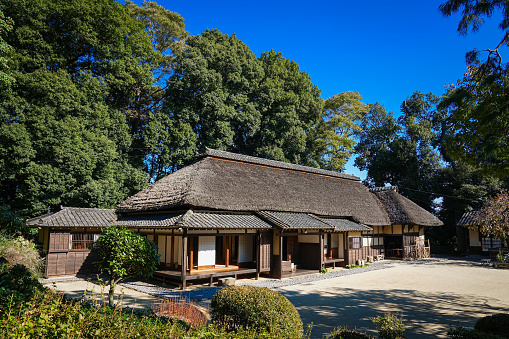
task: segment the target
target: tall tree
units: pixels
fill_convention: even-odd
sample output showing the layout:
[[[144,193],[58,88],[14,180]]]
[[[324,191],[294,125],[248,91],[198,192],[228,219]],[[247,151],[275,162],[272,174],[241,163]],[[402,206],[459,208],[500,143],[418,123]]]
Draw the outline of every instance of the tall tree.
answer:
[[[284,58],[280,53],[268,52],[257,58],[248,47],[234,35],[228,36],[217,30],[208,30],[202,34],[187,38],[185,48],[177,52],[177,61],[173,75],[169,78],[163,111],[152,115],[147,130],[147,146],[152,151],[149,161],[151,178],[157,178],[188,163],[197,150],[205,146],[213,148],[297,163],[306,163],[309,158],[308,146],[313,141],[307,131],[319,121],[322,107],[318,88],[312,84],[308,75],[301,71],[296,63]]]
[[[11,17],[6,17],[0,8],[0,94],[11,86],[10,85],[15,81],[11,74],[12,62],[12,58],[11,56],[13,51],[12,47],[5,41],[5,37],[12,31],[13,27],[13,21]]]
[[[148,118],[151,112],[161,111],[166,82],[173,71],[173,67],[176,60],[176,51],[182,49],[188,33],[185,29],[184,20],[179,14],[166,9],[153,1],[143,1],[142,5],[137,5],[130,1],[126,1],[126,5],[132,18],[141,22],[145,31],[151,39],[153,47],[156,52],[152,55],[149,63],[153,77],[152,82],[140,83],[134,90],[134,99],[127,108],[126,113],[131,132],[135,139],[130,155],[136,158],[140,163],[145,159],[141,156],[148,153],[144,147],[144,134],[149,122]]]
[[[448,92],[443,104],[451,110],[451,138],[447,144],[450,156],[456,160],[460,159],[489,173],[493,173],[502,178],[509,176],[509,151],[507,147],[509,140],[509,99],[508,64],[502,62],[500,47],[509,45],[509,13],[506,1],[498,0],[477,1],[471,0],[450,0],[440,6],[441,12],[447,16],[457,12],[461,12],[462,17],[458,25],[458,32],[463,35],[467,34],[470,29],[477,31],[485,20],[499,10],[502,14],[502,20],[498,26],[504,31],[501,41],[498,45],[483,51],[476,49],[467,53],[466,58],[469,68],[458,88]],[[484,51],[485,59],[479,58]]]
[[[317,161],[318,167],[334,171],[343,171],[346,163],[352,154],[355,143],[354,136],[363,130],[356,122],[359,122],[369,110],[369,106],[361,102],[362,98],[359,93],[353,92],[344,92],[335,95],[325,101],[322,117],[316,128],[316,141]]]
[[[149,167],[151,177],[159,177],[188,163],[198,149],[204,146],[245,153],[250,137],[255,134],[260,125],[260,114],[253,102],[252,95],[263,75],[263,70],[255,55],[235,35],[227,36],[216,30],[208,30],[201,34],[187,39],[185,48],[176,52],[177,60],[174,73],[169,80],[163,110],[150,116],[150,125],[147,131],[147,145],[151,152]]]
[[[420,92],[415,92],[405,100],[401,106],[401,116],[396,120],[391,113],[387,114],[384,108],[378,104],[374,105],[361,124],[363,130],[359,135],[359,142],[355,149],[358,155],[356,166],[369,172],[365,183],[371,186],[397,185],[402,193],[424,208],[431,210],[433,206],[433,201],[436,197],[433,193],[436,189],[436,182],[435,178],[442,165],[436,144],[442,113],[436,109],[438,98],[432,94],[424,94]]]
[[[128,9],[115,1],[42,0],[38,1],[7,0],[0,3],[0,10],[17,24],[4,39],[14,49],[13,56],[16,67],[12,74],[15,80],[11,95],[0,97],[0,166],[4,169],[0,175],[0,190],[5,202],[15,209],[21,209],[30,214],[39,214],[58,204],[97,207],[111,207],[147,184],[141,167],[134,167],[128,153],[132,139],[125,121],[125,110],[133,100],[139,84],[152,83],[151,62],[156,52],[141,22],[130,17]]]
[[[288,162],[307,165],[311,165],[310,158],[312,141],[310,131],[319,121],[322,113],[323,103],[320,97],[320,91],[316,85],[312,84],[310,77],[307,73],[300,71],[300,66],[295,62],[285,58],[281,53],[272,51],[263,53],[259,58],[263,66],[264,74],[258,89],[254,94],[254,99],[261,116],[260,126],[250,145],[250,149],[253,155]]]

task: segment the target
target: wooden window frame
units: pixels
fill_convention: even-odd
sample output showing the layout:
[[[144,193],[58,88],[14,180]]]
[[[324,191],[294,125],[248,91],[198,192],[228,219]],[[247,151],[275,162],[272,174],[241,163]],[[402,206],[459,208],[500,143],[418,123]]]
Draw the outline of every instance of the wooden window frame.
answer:
[[[359,249],[363,249],[362,236],[349,236],[348,239],[348,246],[349,250]],[[353,240],[356,239],[356,241]],[[359,246],[354,246],[357,245]]]

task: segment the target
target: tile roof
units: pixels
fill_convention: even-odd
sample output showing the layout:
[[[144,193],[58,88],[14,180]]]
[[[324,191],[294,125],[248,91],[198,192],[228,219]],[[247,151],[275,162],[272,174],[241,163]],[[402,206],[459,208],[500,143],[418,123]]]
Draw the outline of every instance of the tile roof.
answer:
[[[253,214],[243,214],[215,212],[203,212],[189,211],[181,220],[179,224],[184,227],[191,229],[271,229],[272,225],[269,224]]]
[[[48,214],[27,220],[26,224],[30,226],[53,227],[95,227],[108,226],[114,223],[116,219],[115,211],[112,209],[86,208],[63,207],[60,211]]]
[[[475,224],[479,211],[477,210],[472,210],[474,211],[465,212],[460,219],[457,224],[457,225],[462,226],[470,226]]]
[[[172,214],[157,214],[135,215],[122,215],[114,224],[118,226],[132,227],[137,228],[151,228],[168,227],[177,226],[178,221],[185,213],[174,213]]]
[[[263,218],[273,223],[279,227],[283,229],[333,229],[335,227],[322,221],[318,218],[313,215],[304,213],[292,213],[284,212],[266,211],[262,211],[257,213]]]
[[[356,223],[352,221],[346,219],[330,218],[319,218],[325,222],[334,226],[335,231],[341,232],[350,231],[368,231],[372,230],[372,228],[362,224]]]

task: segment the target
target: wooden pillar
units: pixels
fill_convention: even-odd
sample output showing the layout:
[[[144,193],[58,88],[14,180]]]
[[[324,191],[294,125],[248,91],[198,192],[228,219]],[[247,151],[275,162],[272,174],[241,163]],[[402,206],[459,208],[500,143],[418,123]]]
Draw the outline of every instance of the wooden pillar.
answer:
[[[348,236],[349,232],[345,232],[344,235],[344,248],[345,254],[344,252],[345,261],[346,265],[350,265],[350,260],[349,245]]]
[[[279,238],[279,255],[278,253],[279,260],[279,264],[278,268],[279,270],[278,275],[280,280],[282,277],[282,270],[283,252],[283,232],[281,231]]]
[[[225,254],[225,267],[227,268],[229,267],[230,253],[230,248],[231,240],[230,236],[226,236],[223,238],[224,240],[223,244],[224,242]]]
[[[320,264],[319,268],[321,271],[321,269],[324,265],[324,235],[323,231],[320,231],[319,234],[319,242],[320,254],[319,256],[320,260]]]
[[[181,271],[182,289],[186,289],[186,274],[187,254],[187,241],[188,243],[187,229],[184,229],[182,236],[182,256],[181,263],[182,263],[181,267]]]
[[[189,238],[189,249],[190,247],[189,256],[189,267],[190,275],[193,269],[193,264],[194,260],[193,256],[194,248],[194,238],[195,237],[191,236]]]
[[[174,233],[174,229],[172,229],[171,241],[170,254],[170,265],[173,266],[174,264],[174,239],[175,241]]]
[[[259,230],[258,229],[255,238],[256,258],[256,280],[258,280],[260,275],[261,267],[261,248],[260,250],[261,242],[261,235]]]
[[[328,251],[328,258],[332,259],[332,233],[328,233],[328,239],[327,237],[328,243],[327,247]]]

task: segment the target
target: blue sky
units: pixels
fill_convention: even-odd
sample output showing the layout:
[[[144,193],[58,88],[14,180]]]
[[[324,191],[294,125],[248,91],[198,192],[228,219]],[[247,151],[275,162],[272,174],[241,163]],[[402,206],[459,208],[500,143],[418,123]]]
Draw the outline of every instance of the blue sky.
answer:
[[[466,52],[475,49],[495,48],[504,34],[497,26],[500,20],[496,16],[486,22],[477,33],[471,33],[466,36],[459,36],[456,30],[459,16],[443,17],[437,7],[446,0],[396,1],[298,1],[177,1],[157,0],[159,4],[172,11],[180,13],[185,20],[186,28],[192,35],[199,34],[208,28],[215,28],[228,35],[235,33],[257,55],[272,49],[295,61],[310,75],[312,82],[320,88],[324,99],[343,91],[355,91],[361,94],[365,103],[379,102],[398,116],[400,104],[416,90],[442,95],[446,84],[454,83],[464,75],[466,68],[464,58]],[[365,177],[356,168],[349,164],[345,172]]]

